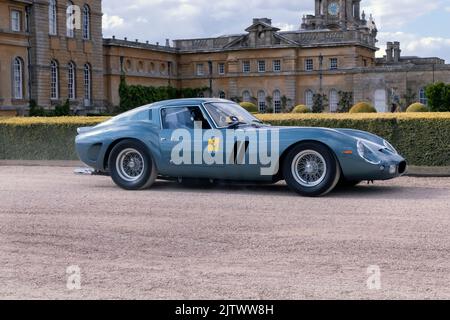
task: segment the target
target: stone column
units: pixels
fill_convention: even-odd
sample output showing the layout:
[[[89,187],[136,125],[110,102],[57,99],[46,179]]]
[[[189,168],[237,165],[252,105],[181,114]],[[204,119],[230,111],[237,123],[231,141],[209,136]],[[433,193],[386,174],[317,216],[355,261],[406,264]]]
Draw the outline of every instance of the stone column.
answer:
[[[346,14],[347,22],[352,22],[354,21],[353,14],[353,0],[347,0],[346,7]]]
[[[355,1],[354,5],[355,7],[354,12],[355,16],[355,20],[359,21],[361,16],[360,15],[360,0],[356,0],[358,1]]]
[[[315,16],[318,17],[320,16],[320,8],[321,0],[315,0]]]

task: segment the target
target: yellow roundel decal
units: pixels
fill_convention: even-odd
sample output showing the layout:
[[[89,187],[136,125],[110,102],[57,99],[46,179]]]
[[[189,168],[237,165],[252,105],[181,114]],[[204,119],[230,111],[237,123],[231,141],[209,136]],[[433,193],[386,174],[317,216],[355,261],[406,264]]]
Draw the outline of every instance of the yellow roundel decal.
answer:
[[[208,140],[208,152],[218,152],[220,149],[220,139],[218,138],[212,138]]]

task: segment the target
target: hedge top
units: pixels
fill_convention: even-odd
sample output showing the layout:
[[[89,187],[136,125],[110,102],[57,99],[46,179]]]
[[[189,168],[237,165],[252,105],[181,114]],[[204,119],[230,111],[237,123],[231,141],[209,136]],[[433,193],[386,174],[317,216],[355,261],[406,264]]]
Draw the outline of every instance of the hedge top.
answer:
[[[264,121],[275,121],[298,120],[309,120],[313,119],[322,120],[362,120],[360,121],[369,120],[389,120],[396,119],[400,120],[421,119],[450,120],[450,112],[445,112],[441,113],[391,113],[351,114],[347,113],[331,114],[332,113],[324,114],[292,114],[294,113],[286,114],[267,114],[257,115],[258,118]]]
[[[64,125],[77,126],[75,125],[84,126],[93,126],[101,122],[108,120],[111,117],[23,117],[1,118],[0,116],[0,125],[22,126],[43,125]]]
[[[399,120],[420,119],[429,120],[427,119],[446,120],[450,120],[450,112],[443,112],[441,113],[388,113],[366,114],[350,114],[346,113],[338,114],[316,114],[302,113],[296,114],[292,113],[286,114],[257,114],[256,116],[263,121],[269,122],[274,121],[305,120],[362,120],[390,120],[395,119]],[[92,126],[109,119],[109,117],[55,117],[51,118],[43,117],[32,117],[26,118],[22,117],[2,118],[0,116],[0,125],[21,126],[44,125]]]

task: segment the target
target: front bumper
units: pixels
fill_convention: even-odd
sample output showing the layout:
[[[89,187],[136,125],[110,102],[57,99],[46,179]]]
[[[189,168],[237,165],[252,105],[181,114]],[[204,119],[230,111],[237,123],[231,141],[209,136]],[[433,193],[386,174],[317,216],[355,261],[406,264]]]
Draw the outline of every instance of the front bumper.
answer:
[[[393,155],[389,157],[385,157],[379,164],[372,164],[357,156],[345,159],[339,159],[344,177],[349,180],[359,181],[370,180],[390,180],[405,175],[408,169],[407,161],[399,155]]]

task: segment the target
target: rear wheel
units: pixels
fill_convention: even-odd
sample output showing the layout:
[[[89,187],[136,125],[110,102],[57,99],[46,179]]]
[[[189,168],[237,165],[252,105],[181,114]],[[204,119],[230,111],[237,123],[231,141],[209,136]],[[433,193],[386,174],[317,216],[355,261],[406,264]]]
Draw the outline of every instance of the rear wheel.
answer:
[[[328,148],[321,144],[312,142],[299,144],[290,151],[284,161],[283,166],[284,177],[289,187],[298,193],[304,196],[322,196],[332,191],[336,186],[340,178],[340,168],[337,160],[332,152]]]
[[[125,140],[118,143],[112,150],[110,155],[108,164],[112,179],[121,188],[128,190],[138,190],[148,188],[155,182],[157,175],[155,164],[145,145],[137,141],[131,140]]]

